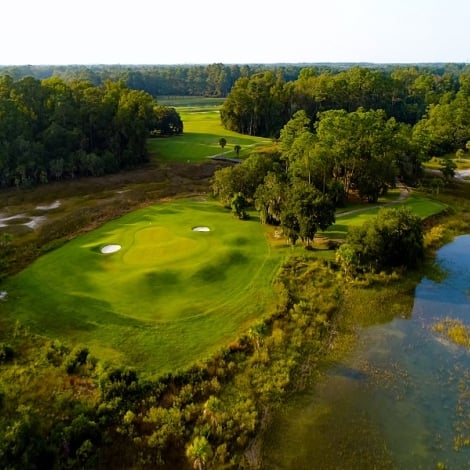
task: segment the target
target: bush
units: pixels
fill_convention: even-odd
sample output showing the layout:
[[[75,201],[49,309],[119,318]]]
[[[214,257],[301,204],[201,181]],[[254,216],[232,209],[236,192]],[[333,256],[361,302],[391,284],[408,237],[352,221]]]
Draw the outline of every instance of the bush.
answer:
[[[375,220],[366,223],[362,226],[350,230],[345,244],[338,250],[337,259],[345,272],[350,273],[357,271],[363,272],[368,271],[378,272],[399,266],[408,267],[415,267],[424,256],[424,249],[423,234],[420,218],[412,213],[409,208],[386,208],[379,211]]]
[[[14,351],[12,347],[6,344],[2,343],[0,343],[0,363],[2,363],[7,362],[12,360],[14,356]]]

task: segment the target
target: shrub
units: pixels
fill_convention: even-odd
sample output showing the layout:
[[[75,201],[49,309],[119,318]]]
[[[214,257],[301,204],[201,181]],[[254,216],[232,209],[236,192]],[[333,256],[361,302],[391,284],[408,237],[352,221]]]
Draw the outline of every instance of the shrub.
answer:
[[[12,347],[6,344],[2,343],[0,343],[0,363],[8,362],[9,361],[13,359],[14,355],[14,351]]]
[[[399,266],[410,267],[415,267],[424,255],[423,232],[421,226],[421,219],[412,213],[410,209],[404,207],[399,209],[389,208],[381,209],[375,219],[349,231],[346,242],[338,252],[337,260],[345,272],[350,273],[358,270],[363,272],[368,271],[378,272]]]

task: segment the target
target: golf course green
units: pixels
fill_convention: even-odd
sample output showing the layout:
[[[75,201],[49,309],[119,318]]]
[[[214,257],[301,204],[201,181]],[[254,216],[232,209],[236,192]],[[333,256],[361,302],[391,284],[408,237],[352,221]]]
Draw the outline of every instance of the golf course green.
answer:
[[[8,294],[8,301],[0,305],[3,314],[11,315],[33,332],[71,344],[81,344],[89,348],[92,355],[112,363],[129,365],[150,376],[177,370],[193,363],[233,340],[263,313],[273,299],[272,279],[282,260],[282,251],[271,247],[267,241],[263,227],[254,216],[252,220],[240,221],[217,204],[199,199],[186,199],[160,203],[128,214],[71,241],[38,259],[26,269],[6,282],[4,287]]]

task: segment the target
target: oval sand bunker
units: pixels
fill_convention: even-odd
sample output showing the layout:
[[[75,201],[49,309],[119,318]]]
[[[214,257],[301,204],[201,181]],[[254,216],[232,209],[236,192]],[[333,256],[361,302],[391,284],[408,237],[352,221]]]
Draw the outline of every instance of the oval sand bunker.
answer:
[[[205,226],[197,226],[199,227],[195,227],[191,230],[198,232],[209,232],[210,230],[210,228]]]
[[[121,248],[121,246],[116,244],[111,244],[113,245],[108,245],[101,248],[101,253],[106,254],[108,254],[116,252],[120,250]]]

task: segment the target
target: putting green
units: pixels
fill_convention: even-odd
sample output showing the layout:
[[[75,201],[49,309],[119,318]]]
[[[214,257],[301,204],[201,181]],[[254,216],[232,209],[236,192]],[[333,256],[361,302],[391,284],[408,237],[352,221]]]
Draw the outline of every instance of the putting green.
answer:
[[[282,250],[272,249],[266,240],[263,226],[256,220],[240,221],[215,204],[191,200],[184,200],[159,204],[127,215],[72,241],[39,259],[25,270],[5,283],[9,299],[0,306],[1,313],[29,326],[32,331],[73,344],[78,342],[88,346],[94,355],[101,359],[134,366],[142,372],[153,375],[184,367],[231,340],[266,310],[273,297],[271,282],[282,259]],[[109,253],[101,253],[107,245],[120,245],[120,250]]]

